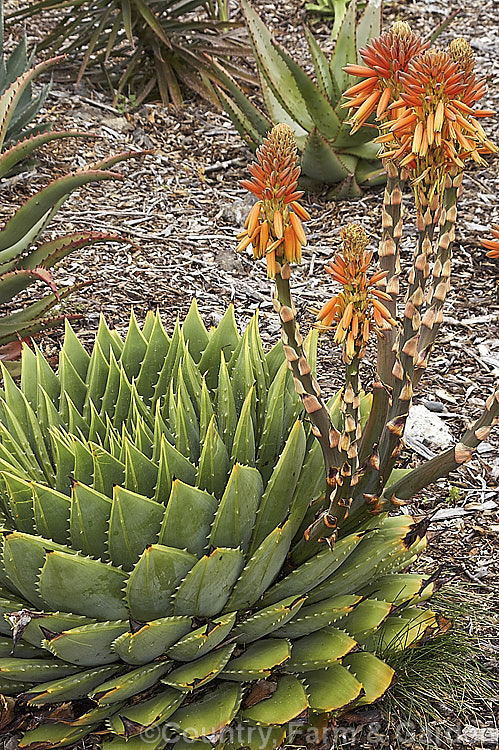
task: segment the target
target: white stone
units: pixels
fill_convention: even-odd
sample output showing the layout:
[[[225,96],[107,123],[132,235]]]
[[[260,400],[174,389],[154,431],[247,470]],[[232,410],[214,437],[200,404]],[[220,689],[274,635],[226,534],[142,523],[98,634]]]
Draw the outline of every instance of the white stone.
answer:
[[[436,413],[432,412],[424,406],[420,404],[416,404],[411,408],[406,426],[405,435],[407,442],[416,441],[429,448],[439,449],[443,449],[447,448],[455,442],[447,425]]]

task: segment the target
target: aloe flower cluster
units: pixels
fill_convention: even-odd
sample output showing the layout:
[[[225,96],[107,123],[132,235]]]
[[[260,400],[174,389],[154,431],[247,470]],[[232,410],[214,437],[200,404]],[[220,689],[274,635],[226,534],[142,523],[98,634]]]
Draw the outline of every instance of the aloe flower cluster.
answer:
[[[352,123],[352,133],[357,132],[375,111],[377,120],[385,119],[389,113],[387,108],[399,100],[402,85],[401,76],[413,58],[428,48],[428,44],[423,42],[419,36],[413,33],[408,24],[404,22],[396,22],[391,29],[370,42],[368,46],[359,51],[365,65],[350,64],[345,67],[345,72],[365,79],[350,88],[343,94],[347,100],[341,107],[349,109]]]
[[[269,278],[274,278],[278,267],[285,263],[300,263],[302,246],[306,244],[306,238],[300,218],[306,220],[310,218],[309,213],[297,202],[304,192],[297,190],[300,169],[297,165],[297,152],[292,130],[287,126],[282,124],[275,127],[257,151],[257,163],[250,164],[249,169],[252,179],[243,181],[241,185],[256,195],[259,199],[254,205],[246,221],[244,230],[239,236],[238,252],[252,244],[254,258],[266,258]]]
[[[415,194],[419,207],[430,203],[434,193],[440,198],[445,186],[446,175],[451,169],[462,170],[467,158],[484,165],[483,154],[495,153],[496,148],[487,137],[478,119],[493,114],[490,110],[476,110],[475,106],[485,93],[485,80],[477,78],[474,72],[474,58],[469,43],[463,38],[455,39],[446,51],[429,49],[407,24],[398,22],[391,30],[370,42],[360,53],[365,65],[348,65],[345,71],[365,79],[345,92],[346,103],[342,106],[349,108],[353,133],[374,113],[380,132],[377,142],[381,144],[380,157],[393,161],[399,168],[406,169],[415,187]]]
[[[383,302],[390,299],[390,295],[375,286],[386,277],[386,271],[378,271],[368,278],[367,273],[372,261],[372,252],[367,251],[368,237],[364,229],[359,225],[351,224],[342,229],[343,252],[336,255],[326,268],[326,272],[338,283],[342,286],[342,290],[328,301],[318,313],[318,319],[326,330],[335,322],[337,323],[334,339],[335,343],[344,344],[343,358],[346,363],[350,363],[354,357],[362,358],[373,326],[379,330],[382,336],[382,331],[390,328],[395,322]]]

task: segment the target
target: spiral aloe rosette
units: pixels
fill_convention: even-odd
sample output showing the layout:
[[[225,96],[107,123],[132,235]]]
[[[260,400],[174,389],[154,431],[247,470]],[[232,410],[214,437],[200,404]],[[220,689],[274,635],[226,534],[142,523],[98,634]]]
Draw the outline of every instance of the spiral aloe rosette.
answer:
[[[385,183],[386,176],[377,158],[378,149],[372,141],[376,134],[374,129],[366,126],[351,134],[346,111],[342,106],[342,93],[349,85],[349,75],[342,70],[348,63],[356,63],[359,49],[365,45],[371,36],[379,35],[381,20],[381,5],[373,2],[368,3],[360,19],[356,21],[357,1],[352,0],[345,14],[330,60],[326,58],[310,31],[304,26],[305,35],[314,66],[315,82],[284,48],[277,44],[261,19],[248,2],[241,0],[259,74],[262,94],[269,117],[260,111],[234,82],[221,71],[221,78],[229,93],[219,89],[219,97],[233,123],[247,144],[255,150],[261,143],[273,123],[285,123],[292,128],[301,157],[302,185],[313,188],[323,184],[333,186],[332,195],[339,197],[353,197],[361,195],[361,187]]]
[[[218,736],[219,746],[231,747],[230,735],[216,734],[232,724],[245,734],[244,745],[263,747],[258,727],[271,728],[273,747],[286,741],[286,724],[306,711],[310,724],[351,704],[368,704],[382,695],[392,682],[393,670],[375,654],[407,647],[435,622],[434,613],[417,605],[432,591],[422,576],[401,573],[426,544],[421,530],[409,516],[373,518],[293,570],[286,562],[313,514],[324,485],[322,454],[306,423],[297,418],[300,408],[281,345],[264,354],[255,317],[240,337],[230,308],[217,328],[207,332],[193,303],[185,322],[167,337],[158,314],[149,313],[141,331],[133,315],[124,341],[102,321],[90,356],[68,326],[56,374],[38,351],[24,350],[20,388],[4,370],[4,389],[0,403],[0,466],[3,537],[1,555],[0,692],[16,695],[36,710],[40,726],[26,733],[20,745],[43,742],[55,747],[71,743],[104,726],[114,735],[150,745],[154,726],[161,738]],[[73,719],[57,720],[55,704],[75,700]],[[314,337],[307,344],[313,362]]]

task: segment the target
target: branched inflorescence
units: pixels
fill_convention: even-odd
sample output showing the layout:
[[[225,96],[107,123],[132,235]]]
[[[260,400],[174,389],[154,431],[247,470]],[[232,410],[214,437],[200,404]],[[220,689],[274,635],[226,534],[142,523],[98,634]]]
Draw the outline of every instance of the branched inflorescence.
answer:
[[[345,70],[364,79],[344,93],[354,133],[371,118],[379,126],[379,155],[388,174],[382,213],[382,236],[379,251],[380,269],[368,277],[372,254],[367,248],[367,236],[360,226],[350,225],[342,231],[343,248],[325,269],[342,288],[318,311],[319,329],[334,329],[334,342],[342,346],[346,382],[339,394],[340,418],[332,424],[304,352],[290,289],[290,262],[300,259],[294,250],[304,237],[285,242],[285,231],[294,232],[292,209],[305,218],[302,207],[296,208],[298,171],[291,130],[285,125],[275,126],[250,170],[254,180],[242,183],[261,199],[251,211],[238,249],[253,243],[255,258],[266,254],[270,275],[276,278],[274,306],[280,317],[286,356],[305,409],[324,454],[327,478],[324,500],[295,550],[294,560],[307,560],[320,542],[334,543],[340,533],[353,528],[359,519],[404,503],[414,492],[469,459],[474,448],[498,418],[499,402],[496,393],[473,434],[463,436],[466,452],[458,446],[439,460],[422,465],[396,484],[390,478],[403,447],[403,435],[415,388],[423,373],[443,318],[443,309],[450,286],[451,265],[457,210],[466,159],[483,165],[485,155],[496,151],[478,120],[492,113],[475,107],[484,94],[486,84],[475,75],[473,55],[465,39],[456,39],[445,52],[431,49],[404,23],[399,23],[361,50],[363,65],[349,64]],[[409,177],[414,191],[417,210],[417,238],[407,280],[402,316],[397,324],[402,228],[402,183]],[[367,422],[363,425],[360,406],[363,397],[358,370],[372,329],[379,333],[377,370]],[[491,258],[499,255],[499,242],[485,241]]]

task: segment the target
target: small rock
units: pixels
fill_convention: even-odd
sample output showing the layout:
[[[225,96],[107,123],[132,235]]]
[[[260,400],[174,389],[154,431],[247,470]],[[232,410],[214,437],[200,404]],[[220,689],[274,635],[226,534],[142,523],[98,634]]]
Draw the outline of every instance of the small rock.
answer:
[[[234,250],[226,251],[228,250],[223,250],[215,254],[215,261],[218,266],[224,270],[231,273],[242,273],[244,270],[240,257],[236,254]]]
[[[3,746],[4,750],[16,750],[19,746],[20,736],[12,736],[5,740]]]
[[[136,145],[142,148],[149,149],[154,147],[154,143],[144,130],[145,129],[139,128],[134,129],[131,137]]]
[[[470,725],[464,725],[461,735],[456,739],[465,745],[492,746],[496,746],[499,741],[499,730],[492,727],[474,727]]]
[[[85,104],[73,110],[73,114],[76,118],[90,122],[96,120],[100,119],[102,114],[101,110],[97,108],[90,105]]]
[[[478,568],[474,571],[474,575],[478,578],[482,579],[483,578],[487,578],[490,574],[490,572],[488,568],[484,566]]]
[[[128,132],[134,130],[134,126],[124,117],[119,117],[107,116],[101,120],[101,125],[120,133]]]
[[[434,401],[425,399],[422,403],[429,411],[437,413],[443,413],[447,411],[446,407],[442,402],[438,401]]]
[[[255,202],[255,195],[249,194],[242,199],[237,199],[225,207],[222,216],[230,223],[237,227],[243,227],[248,214],[252,206]]]
[[[450,431],[445,422],[421,403],[412,407],[407,422],[405,434],[408,439],[416,440],[426,446],[438,449],[445,449],[454,443],[453,439]]]

